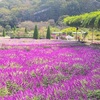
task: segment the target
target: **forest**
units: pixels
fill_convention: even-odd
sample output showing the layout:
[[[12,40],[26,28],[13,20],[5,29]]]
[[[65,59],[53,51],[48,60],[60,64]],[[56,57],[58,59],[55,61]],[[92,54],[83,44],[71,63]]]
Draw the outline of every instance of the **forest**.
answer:
[[[0,0],[0,25],[3,27],[7,26],[5,25],[10,25],[11,27],[15,27],[14,26],[19,24],[20,23],[26,21],[38,22],[43,21],[48,21],[50,19],[54,19],[55,22],[57,22],[59,18],[60,17],[64,15],[77,15],[82,14],[88,12],[94,11],[100,9],[100,0]]]

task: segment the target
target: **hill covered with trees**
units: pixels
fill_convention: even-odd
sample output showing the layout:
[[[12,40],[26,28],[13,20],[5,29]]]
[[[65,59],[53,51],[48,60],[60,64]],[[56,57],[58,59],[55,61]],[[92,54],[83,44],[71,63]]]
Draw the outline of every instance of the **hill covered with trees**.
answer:
[[[50,19],[54,19],[56,22],[60,16],[65,15],[75,15],[82,14],[82,13],[94,11],[100,9],[100,0],[0,0],[0,25],[4,27],[7,25],[10,25],[12,27],[15,25],[19,24],[20,22],[29,21],[29,20],[34,22],[41,21],[46,21]]]

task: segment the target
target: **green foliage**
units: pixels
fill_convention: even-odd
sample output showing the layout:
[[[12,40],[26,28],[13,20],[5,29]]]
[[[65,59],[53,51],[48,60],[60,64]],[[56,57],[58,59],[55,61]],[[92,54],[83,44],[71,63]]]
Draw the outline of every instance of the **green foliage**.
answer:
[[[60,31],[64,32],[62,33],[67,33],[68,34],[69,33],[76,32],[76,28],[74,27],[69,27],[67,28],[66,28]]]
[[[71,16],[67,17],[64,19],[64,23],[65,23],[70,26],[76,26],[74,27],[80,26],[94,28],[92,27],[98,28],[100,25],[100,11],[97,11],[93,12],[80,15],[75,16]]]
[[[17,29],[15,25],[12,29],[12,36],[15,37],[16,35],[16,33]]]
[[[37,96],[36,96],[31,100],[41,100],[41,98]]]
[[[9,81],[6,82],[6,87],[9,94],[13,94],[20,90],[21,90],[23,89],[16,84],[16,83]]]
[[[48,26],[47,32],[46,39],[50,39],[51,37],[50,26]]]
[[[86,13],[82,15],[72,16],[68,16],[65,18],[64,18],[63,22],[67,24],[67,25],[76,26],[80,26],[86,18],[88,15],[88,13]]]
[[[35,25],[33,38],[36,39],[38,39],[38,30],[37,25]]]
[[[76,15],[87,12],[94,11],[98,9],[100,9],[100,5],[97,1],[91,0],[3,0],[1,1],[0,2],[0,23],[4,28],[7,25],[11,25],[9,26],[14,27],[14,25],[18,25],[18,23],[25,21],[47,21],[49,19],[54,19],[56,22],[60,16],[65,15]],[[77,24],[81,24],[79,23],[81,22],[77,23]],[[60,24],[62,24],[61,22]]]
[[[67,4],[66,11],[68,14],[69,15],[77,15],[81,13],[79,3],[77,0],[73,0],[71,3],[71,1]]]
[[[100,15],[98,15],[95,20],[94,25],[96,28],[100,28]]]
[[[7,36],[6,35],[6,33],[4,29],[3,31],[3,37]]]
[[[53,32],[60,32],[61,30],[59,28],[55,27],[50,27],[50,31]]]
[[[0,32],[3,32],[3,28],[4,29],[1,25],[0,27]]]
[[[100,90],[95,90],[93,91],[89,91],[88,94],[88,98],[99,100],[100,100]]]
[[[25,29],[25,33],[28,34],[28,31],[26,27]]]
[[[6,25],[5,27],[6,31],[11,31],[11,26],[10,25]]]
[[[15,25],[13,28],[13,32],[15,33],[17,28],[16,27]]]
[[[99,14],[100,16],[100,11],[96,11],[98,12],[93,12],[89,13],[87,17],[83,20],[82,26],[87,27],[92,27],[93,29],[94,25],[95,22],[97,16],[98,17]],[[83,14],[83,16],[84,16],[84,15]]]
[[[8,93],[8,92],[7,88],[0,88],[0,96],[2,97],[7,95]]]

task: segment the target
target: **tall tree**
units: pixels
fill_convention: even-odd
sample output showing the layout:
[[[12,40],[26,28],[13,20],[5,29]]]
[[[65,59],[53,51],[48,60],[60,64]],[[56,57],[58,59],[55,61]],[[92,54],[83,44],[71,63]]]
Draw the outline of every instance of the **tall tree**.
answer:
[[[15,34],[16,30],[16,26],[13,27],[13,31]]]
[[[6,33],[4,29],[3,31],[3,37],[7,36],[6,35]]]
[[[38,39],[38,30],[37,25],[35,25],[33,37],[34,39]]]
[[[25,34],[28,34],[28,31],[26,27],[25,30]]]
[[[50,39],[51,37],[50,32],[51,34],[50,30],[50,26],[48,26],[47,32],[46,39]]]

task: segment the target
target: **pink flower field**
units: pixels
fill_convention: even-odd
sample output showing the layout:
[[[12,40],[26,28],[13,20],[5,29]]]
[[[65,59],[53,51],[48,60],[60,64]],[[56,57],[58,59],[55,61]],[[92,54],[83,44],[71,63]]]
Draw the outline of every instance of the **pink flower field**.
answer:
[[[0,100],[100,100],[100,49],[94,48],[88,46],[82,45],[80,45],[74,42],[70,42],[62,41],[61,40],[57,41],[51,40],[53,41],[47,40],[41,41],[23,40],[12,40],[7,40],[3,41],[5,42],[1,42],[0,53]]]

